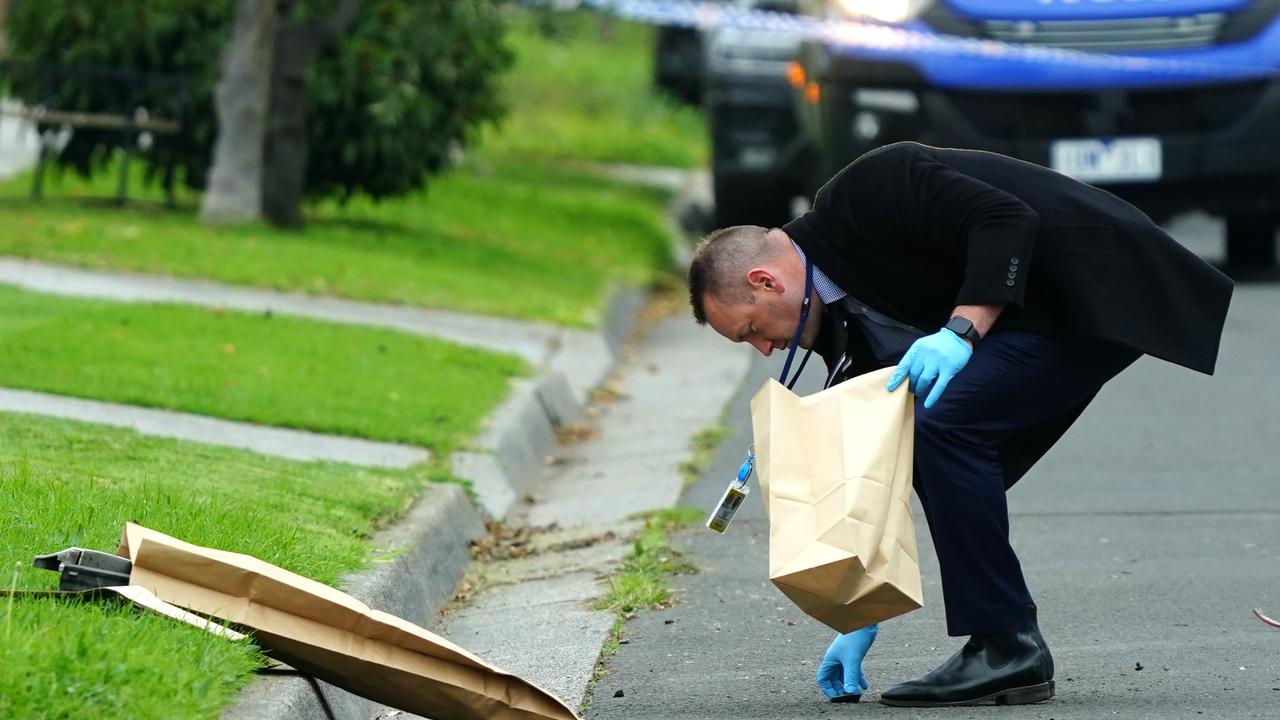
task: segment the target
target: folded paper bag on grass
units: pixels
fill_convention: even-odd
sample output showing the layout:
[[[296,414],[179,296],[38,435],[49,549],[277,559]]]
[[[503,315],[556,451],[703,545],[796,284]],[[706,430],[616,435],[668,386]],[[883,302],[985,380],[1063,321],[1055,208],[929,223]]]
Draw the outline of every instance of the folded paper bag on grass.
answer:
[[[442,719],[569,720],[578,716],[561,701],[530,682],[491,666],[467,651],[422,628],[384,612],[374,610],[343,592],[246,555],[196,546],[131,523],[127,525],[117,554],[132,560],[130,585],[144,588],[161,601],[251,630],[266,654],[315,677],[365,697],[411,713]]]
[[[807,397],[799,397],[772,379],[751,400],[756,459],[763,499],[770,524],[769,579],[804,612],[840,632],[848,632],[922,607],[923,598],[911,504],[913,462],[914,406],[905,384],[892,394],[884,390],[892,368],[863,375]]]

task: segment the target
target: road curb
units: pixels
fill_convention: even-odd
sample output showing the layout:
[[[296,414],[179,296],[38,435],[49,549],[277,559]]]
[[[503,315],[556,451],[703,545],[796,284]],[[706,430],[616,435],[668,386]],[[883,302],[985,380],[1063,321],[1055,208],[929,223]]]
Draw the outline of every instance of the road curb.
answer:
[[[555,450],[558,429],[574,421],[581,411],[581,407],[568,389],[563,373],[548,370],[537,378],[515,382],[509,397],[491,416],[486,430],[477,441],[475,450],[455,453],[451,459],[453,474],[470,481],[482,508],[492,518],[501,520],[523,496],[526,490],[541,477],[546,457]]]
[[[590,395],[580,389],[599,386],[615,365],[623,344],[634,328],[639,313],[648,295],[635,289],[621,289],[614,292],[595,342],[560,348],[552,362],[535,378],[516,382],[508,398],[490,417],[485,430],[477,440],[473,449],[456,453],[451,458],[453,473],[471,482],[479,503],[491,518],[502,519],[542,477],[548,458],[557,450],[558,431],[580,420]],[[570,354],[574,355],[572,368],[556,361]]]

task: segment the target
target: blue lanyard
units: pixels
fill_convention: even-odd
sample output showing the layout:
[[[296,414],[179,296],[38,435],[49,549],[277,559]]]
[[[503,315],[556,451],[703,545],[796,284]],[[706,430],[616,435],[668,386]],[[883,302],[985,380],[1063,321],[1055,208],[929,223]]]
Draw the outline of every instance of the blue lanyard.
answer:
[[[813,287],[812,264],[806,260],[806,275],[805,292],[800,312],[798,325],[789,349],[788,355],[781,374],[780,380],[788,389],[792,389],[800,376],[812,352],[812,348],[808,349],[789,384],[786,379],[807,320],[810,310]],[[737,478],[738,485],[744,485],[751,474],[754,467],[754,445],[749,449],[747,459],[741,464]]]
[[[787,384],[787,376],[807,320],[810,309],[813,286],[812,269],[812,264],[806,260],[806,274],[805,293],[799,317],[798,325],[789,349],[788,356],[784,364],[780,380],[789,389],[793,388],[801,374],[812,352],[812,348],[808,349],[789,384]],[[752,473],[755,461],[754,446],[748,449],[747,459],[742,463],[739,469],[736,482],[740,486],[744,485]]]
[[[810,309],[813,284],[812,263],[806,259],[806,273],[805,290],[796,331],[789,347],[788,355],[781,373],[780,382],[785,385],[788,389],[792,389],[800,376],[809,357],[812,352],[812,348],[808,349],[790,382],[787,382],[787,376],[806,323]]]

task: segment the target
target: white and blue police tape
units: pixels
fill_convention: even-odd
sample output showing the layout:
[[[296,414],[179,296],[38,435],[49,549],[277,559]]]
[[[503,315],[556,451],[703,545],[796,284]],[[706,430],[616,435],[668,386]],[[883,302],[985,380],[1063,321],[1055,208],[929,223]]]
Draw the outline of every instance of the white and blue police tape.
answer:
[[[558,9],[587,8],[616,15],[624,19],[646,23],[708,30],[725,28],[788,33],[805,40],[816,40],[857,51],[880,60],[909,59],[929,55],[955,59],[1000,59],[1064,69],[1110,70],[1159,74],[1188,79],[1199,77],[1241,79],[1274,75],[1279,68],[1146,56],[1130,56],[930,33],[881,24],[760,10],[736,5],[686,0],[526,0],[526,4],[543,5]]]

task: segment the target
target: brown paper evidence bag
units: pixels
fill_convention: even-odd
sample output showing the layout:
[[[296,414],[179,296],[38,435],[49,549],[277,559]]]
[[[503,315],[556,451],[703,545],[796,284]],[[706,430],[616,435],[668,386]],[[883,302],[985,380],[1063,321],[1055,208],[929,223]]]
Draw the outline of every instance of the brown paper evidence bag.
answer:
[[[345,593],[247,555],[197,546],[132,523],[127,524],[117,554],[132,561],[128,585],[86,591],[84,596],[119,595],[144,608],[235,640],[244,637],[220,622],[253,633],[253,640],[266,654],[305,673],[372,700],[419,715],[440,720],[574,720],[578,716],[559,699],[530,682],[492,666],[457,645],[414,624],[369,607]],[[42,596],[62,593],[19,593]]]
[[[757,469],[770,528],[769,579],[805,613],[840,632],[848,632],[922,607],[923,597],[911,503],[913,462],[914,404],[905,384],[892,394],[885,390],[892,368],[859,376],[810,396],[799,397],[771,378],[753,398],[751,407]]]

